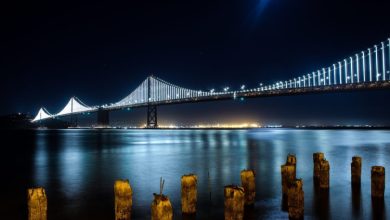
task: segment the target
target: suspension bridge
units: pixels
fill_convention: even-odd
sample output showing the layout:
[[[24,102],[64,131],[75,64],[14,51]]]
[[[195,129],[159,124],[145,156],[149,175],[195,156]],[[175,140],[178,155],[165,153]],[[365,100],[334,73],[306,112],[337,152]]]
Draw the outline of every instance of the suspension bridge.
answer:
[[[109,112],[111,111],[130,108],[147,107],[147,128],[158,128],[157,115],[157,106],[163,105],[234,99],[275,96],[296,95],[311,93],[319,93],[378,89],[390,89],[390,39],[353,55],[328,66],[284,81],[277,81],[273,83],[265,85],[261,84],[258,87],[246,89],[244,85],[238,90],[231,90],[227,86],[221,91],[212,90],[208,91],[184,88],[165,81],[155,76],[149,76],[132,92],[127,96],[115,103],[98,106],[88,106],[76,97],[72,97],[63,109],[56,114],[52,114],[43,107],[38,111],[36,117],[31,121],[36,123],[45,120],[86,113],[97,112],[97,121],[99,126],[109,126]]]

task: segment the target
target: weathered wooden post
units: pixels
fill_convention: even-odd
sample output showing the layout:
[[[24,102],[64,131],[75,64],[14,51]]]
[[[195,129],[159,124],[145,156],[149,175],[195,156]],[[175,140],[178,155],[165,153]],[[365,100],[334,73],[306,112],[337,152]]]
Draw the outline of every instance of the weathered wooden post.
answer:
[[[118,220],[129,220],[131,219],[132,199],[132,189],[130,185],[129,180],[117,180],[114,185],[115,203],[115,219]]]
[[[153,193],[154,199],[151,206],[151,219],[154,220],[172,220],[173,218],[173,209],[169,199],[168,196],[162,194],[165,180],[164,181],[161,177],[160,182],[160,194],[155,194],[157,193]]]
[[[173,218],[173,209],[169,199],[168,196],[154,193],[154,199],[152,203],[152,214],[151,219],[154,220],[172,220]]]
[[[242,186],[244,188],[245,196],[245,205],[253,205],[255,201],[256,190],[255,181],[255,172],[252,170],[242,170],[240,174]]]
[[[182,213],[187,214],[192,214],[196,213],[197,197],[197,176],[193,174],[189,174],[187,175],[183,175],[181,178],[181,195]]]
[[[320,169],[319,184],[320,188],[324,189],[328,189],[329,187],[329,173],[330,167],[329,163],[326,159],[322,159],[324,160],[321,160],[319,164],[320,164]]]
[[[313,164],[314,162],[313,177],[315,179],[319,179],[320,175],[320,160],[321,162],[324,158],[324,154],[320,152],[318,152],[313,154]]]
[[[292,219],[303,219],[304,213],[304,198],[303,183],[302,179],[295,179],[291,184],[288,190],[288,208],[289,218]]]
[[[382,198],[384,197],[385,185],[385,168],[381,166],[373,166],[371,170],[371,196],[377,198]]]
[[[281,174],[282,186],[282,190],[283,196],[286,196],[288,194],[288,190],[289,184],[295,180],[296,176],[296,169],[294,165],[288,165],[286,164],[281,166]]]
[[[294,165],[296,168],[297,161],[296,156],[293,154],[288,154],[286,161],[286,164],[289,165]]]
[[[362,162],[362,158],[358,156],[354,156],[352,157],[351,168],[351,183],[354,184],[360,184],[361,182],[361,172]]]
[[[44,188],[38,187],[40,188],[32,188],[28,189],[27,193],[28,205],[28,219],[31,220],[46,220],[47,218],[47,199],[46,194]]]
[[[242,220],[244,216],[245,193],[245,192],[243,187],[236,186],[234,185],[224,186],[224,198],[225,196],[224,205],[224,219],[227,220]]]

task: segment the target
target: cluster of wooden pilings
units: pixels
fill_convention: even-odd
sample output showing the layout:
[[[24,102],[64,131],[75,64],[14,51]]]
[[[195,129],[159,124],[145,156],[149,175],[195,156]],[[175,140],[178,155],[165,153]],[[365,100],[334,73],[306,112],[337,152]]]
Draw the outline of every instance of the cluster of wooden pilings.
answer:
[[[289,214],[289,218],[295,219],[299,219],[303,215],[304,209],[304,198],[303,183],[302,179],[296,179],[296,166],[297,160],[295,155],[289,154],[285,164],[281,166],[282,188],[282,202],[287,204],[287,209]]]
[[[229,185],[224,187],[224,214],[225,220],[240,220],[244,218],[244,208],[255,203],[256,188],[255,181],[255,172],[252,170],[242,170],[240,174],[241,180],[241,186],[235,185]],[[282,193],[283,199],[287,204],[287,210],[290,219],[303,219],[304,213],[304,201],[303,180],[296,177],[297,160],[295,155],[289,154],[285,164],[281,166]],[[131,219],[133,191],[128,180],[117,180],[114,185],[115,205],[115,220],[127,220]],[[196,214],[197,199],[197,177],[194,173],[181,176],[181,203],[182,213],[186,215],[192,215]],[[44,189],[40,187],[38,188],[31,188],[27,190],[28,208],[28,220],[47,220],[47,197]],[[154,198],[151,205],[151,220],[169,220],[173,219],[173,208],[168,196],[163,194],[164,180],[160,179],[160,194],[154,193]],[[330,166],[323,153],[313,153],[313,176],[314,184],[321,189],[328,190],[330,186],[329,181],[329,176]],[[373,166],[371,170],[371,195],[373,199],[383,199],[385,187],[385,168],[381,166]],[[351,184],[360,186],[361,180],[362,157],[354,156],[351,163]]]

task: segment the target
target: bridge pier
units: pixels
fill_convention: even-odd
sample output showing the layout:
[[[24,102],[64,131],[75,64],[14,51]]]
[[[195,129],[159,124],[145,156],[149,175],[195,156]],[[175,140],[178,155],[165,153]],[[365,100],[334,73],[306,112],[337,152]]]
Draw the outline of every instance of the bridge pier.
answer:
[[[147,123],[146,128],[158,128],[157,117],[157,106],[155,105],[148,105],[147,112]]]
[[[71,115],[70,118],[70,126],[75,127],[79,126],[78,125],[78,116],[76,115]]]
[[[109,111],[107,110],[105,110],[101,108],[99,108],[97,114],[97,126],[100,127],[108,127],[109,125]]]

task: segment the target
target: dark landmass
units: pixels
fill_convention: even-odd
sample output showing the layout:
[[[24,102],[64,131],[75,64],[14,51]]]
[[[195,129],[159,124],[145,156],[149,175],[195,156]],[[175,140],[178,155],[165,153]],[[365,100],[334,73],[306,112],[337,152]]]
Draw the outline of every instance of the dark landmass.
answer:
[[[67,128],[71,126],[71,124],[67,122],[56,119],[45,120],[40,123],[33,123],[31,122],[32,118],[30,115],[21,113],[15,113],[17,114],[12,114],[8,115],[0,116],[0,129],[14,130],[21,130],[32,129],[43,128],[58,129]]]
[[[35,127],[37,126],[32,123],[31,122],[32,117],[26,114],[16,113],[18,114],[12,114],[8,115],[0,116],[0,129],[30,129],[37,128]]]

